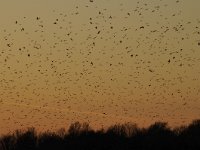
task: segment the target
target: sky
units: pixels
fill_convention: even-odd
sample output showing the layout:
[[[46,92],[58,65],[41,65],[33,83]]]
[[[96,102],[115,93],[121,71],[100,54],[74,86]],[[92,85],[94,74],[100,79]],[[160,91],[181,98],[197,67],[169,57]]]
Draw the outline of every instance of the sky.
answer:
[[[11,132],[17,129],[24,129],[28,127],[36,127],[39,131],[56,130],[62,127],[67,127],[75,121],[86,122],[95,128],[107,127],[116,123],[122,123],[129,122],[136,123],[140,126],[147,126],[156,121],[166,121],[172,127],[189,123],[194,119],[199,119],[200,111],[200,19],[199,0],[92,0],[20,0],[16,1],[10,0],[0,0],[0,16],[1,20],[0,33],[0,134]]]

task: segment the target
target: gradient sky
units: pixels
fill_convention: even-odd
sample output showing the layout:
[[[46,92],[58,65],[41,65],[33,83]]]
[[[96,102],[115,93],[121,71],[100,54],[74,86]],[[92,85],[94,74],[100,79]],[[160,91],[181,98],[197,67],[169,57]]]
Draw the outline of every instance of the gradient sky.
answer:
[[[200,117],[200,17],[199,0],[127,0],[93,0],[93,2],[86,0],[20,0],[16,1],[10,0],[0,0],[0,16],[1,20],[0,33],[0,133],[12,132],[14,130],[33,126],[41,130],[53,130],[64,127],[75,121],[89,122],[94,128],[105,127],[115,123],[134,122],[141,126],[145,126],[156,121],[167,121],[171,127],[187,123]]]

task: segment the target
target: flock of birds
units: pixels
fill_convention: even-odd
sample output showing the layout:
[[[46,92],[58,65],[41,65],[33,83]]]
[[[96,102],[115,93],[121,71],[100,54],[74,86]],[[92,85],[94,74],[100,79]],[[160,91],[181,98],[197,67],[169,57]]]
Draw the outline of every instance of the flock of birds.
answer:
[[[139,1],[129,8],[125,2],[117,3],[117,11],[111,10],[114,9],[106,5],[102,8],[93,0],[89,0],[88,5],[82,6],[75,6],[73,12],[59,12],[59,10],[53,10],[51,18],[45,18],[42,16],[35,16],[35,18],[24,17],[20,17],[13,21],[13,24],[4,29],[0,29],[0,69],[0,129],[6,131],[11,131],[16,128],[23,128],[31,126],[35,126],[42,130],[53,129],[57,129],[77,120],[87,122],[96,127],[113,124],[115,122],[124,122],[129,121],[143,124],[158,120],[170,121],[175,123],[189,121],[199,115],[200,81],[200,22],[199,18],[187,20],[183,18],[183,13],[180,8],[173,11],[175,12],[168,11],[172,6],[163,1],[158,1],[156,5],[152,4],[148,1]],[[182,1],[177,0],[173,2],[173,8],[178,8]]]

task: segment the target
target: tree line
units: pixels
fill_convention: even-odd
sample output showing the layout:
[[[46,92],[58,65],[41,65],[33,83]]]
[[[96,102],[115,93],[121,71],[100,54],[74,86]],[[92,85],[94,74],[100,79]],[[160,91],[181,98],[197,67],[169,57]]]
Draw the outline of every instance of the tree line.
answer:
[[[0,150],[200,150],[200,120],[194,120],[188,125],[183,126],[175,128],[174,129],[170,128],[166,122],[156,122],[148,127],[146,128],[140,128],[135,124],[129,123],[119,124],[113,125],[106,129],[93,130],[88,123],[82,123],[76,122],[70,125],[69,130],[61,129],[56,132],[49,132],[39,133],[33,128],[29,128],[25,130],[17,130],[11,134],[3,135],[0,139]]]

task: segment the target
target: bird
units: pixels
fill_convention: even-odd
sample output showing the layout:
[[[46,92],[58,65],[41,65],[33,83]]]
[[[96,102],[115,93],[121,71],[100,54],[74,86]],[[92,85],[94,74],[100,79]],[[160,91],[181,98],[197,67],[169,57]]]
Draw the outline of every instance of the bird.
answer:
[[[198,46],[200,46],[199,37],[198,19],[189,19],[184,16],[184,11],[181,7],[181,0],[170,2],[159,1],[155,4],[148,2],[130,0],[117,2],[107,1],[106,5],[98,5],[95,0],[90,0],[84,3],[69,4],[70,9],[54,10],[41,16],[38,12],[32,14],[25,17],[18,15],[7,24],[8,26],[2,26],[0,37],[1,41],[0,64],[0,92],[1,96],[0,101],[0,121],[8,125],[0,128],[8,131],[13,129],[11,124],[15,124],[18,128],[30,126],[37,126],[41,129],[50,129],[54,130],[76,120],[84,121],[86,120],[98,126],[102,125],[109,124],[113,121],[119,122],[128,121],[149,122],[162,118],[169,118],[173,121],[174,118],[178,118],[181,111],[183,116],[187,116],[186,112],[194,110],[198,113],[198,105],[191,106],[198,103],[193,97],[198,97],[199,89],[199,75],[198,68],[200,60]],[[111,6],[116,6],[117,10],[115,10]],[[133,7],[127,7],[134,3]],[[179,119],[185,121],[188,119]]]

